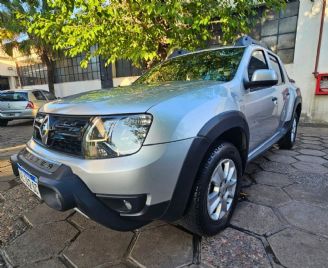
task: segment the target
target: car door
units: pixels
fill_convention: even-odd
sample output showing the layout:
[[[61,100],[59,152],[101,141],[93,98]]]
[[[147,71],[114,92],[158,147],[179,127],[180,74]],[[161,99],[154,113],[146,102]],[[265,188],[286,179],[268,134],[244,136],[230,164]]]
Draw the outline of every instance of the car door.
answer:
[[[35,99],[34,101],[33,99],[34,106],[35,104],[36,108],[38,108],[42,107],[46,102],[47,101],[45,97],[40,90],[34,90],[32,93]]]
[[[245,89],[243,96],[243,105],[244,113],[248,122],[250,131],[250,142],[249,146],[251,151],[258,147],[273,136],[277,127],[277,122],[276,118],[277,110],[277,102],[278,104],[277,93],[275,87],[256,87],[258,88]],[[250,82],[255,71],[262,69],[269,69],[267,57],[264,50],[259,49],[252,52],[246,72]]]
[[[276,91],[277,105],[277,113],[275,114],[276,118],[276,122],[275,124],[277,127],[276,131],[277,131],[282,127],[286,117],[288,109],[288,107],[290,99],[290,95],[288,86],[286,83],[286,79],[283,72],[282,66],[278,58],[278,57],[271,53],[268,53],[269,58],[269,62],[270,68],[276,72],[278,77],[278,83],[274,87]]]

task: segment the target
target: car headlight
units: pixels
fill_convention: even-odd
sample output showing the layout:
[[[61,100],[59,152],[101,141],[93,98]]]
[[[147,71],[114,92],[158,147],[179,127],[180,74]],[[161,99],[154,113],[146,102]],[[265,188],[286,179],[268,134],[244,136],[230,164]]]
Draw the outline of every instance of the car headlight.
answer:
[[[152,122],[152,116],[148,114],[139,114],[137,115],[110,116],[94,117],[84,136],[83,149],[85,158],[97,159],[102,158],[109,158],[130,155],[135,153],[140,150],[141,146],[142,146]]]

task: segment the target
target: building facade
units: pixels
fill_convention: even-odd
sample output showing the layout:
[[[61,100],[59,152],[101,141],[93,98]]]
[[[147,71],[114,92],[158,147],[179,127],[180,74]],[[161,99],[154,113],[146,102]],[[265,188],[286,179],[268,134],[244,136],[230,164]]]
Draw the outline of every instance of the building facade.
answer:
[[[304,120],[312,122],[328,122],[328,92],[328,87],[327,83],[328,77],[328,6],[325,4],[326,0],[300,0],[296,39],[295,44],[294,59],[292,63],[286,65],[289,75],[294,79],[301,88],[303,97],[303,112]],[[324,94],[316,95],[317,79],[314,74],[315,70],[316,60],[318,64],[317,74],[324,74],[318,84]],[[318,50],[319,39],[321,30],[322,31],[320,48]]]
[[[271,12],[262,18],[254,29],[252,34],[255,38],[264,42],[271,48],[271,50],[278,54],[284,63],[290,77],[296,81],[297,85],[301,88],[303,99],[303,106],[302,113],[303,121],[307,122],[328,123],[328,21],[328,7],[327,0],[298,0],[296,1],[288,1],[286,9],[279,12]]]
[[[11,88],[15,88],[19,86],[18,76],[15,61],[7,55],[2,51],[0,51],[0,90],[5,90]]]

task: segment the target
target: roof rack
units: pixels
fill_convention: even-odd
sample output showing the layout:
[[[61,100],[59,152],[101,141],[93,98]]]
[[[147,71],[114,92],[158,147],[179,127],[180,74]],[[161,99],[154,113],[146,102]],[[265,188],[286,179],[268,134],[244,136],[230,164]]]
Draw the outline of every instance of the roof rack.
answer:
[[[257,45],[269,50],[272,50],[262,41],[258,41],[249,36],[245,35],[237,39],[234,45],[235,46],[244,46]],[[190,51],[183,49],[175,49],[168,57],[168,59],[174,58],[185,54],[190,53]],[[202,50],[201,48],[200,50]],[[197,49],[196,51],[198,51]]]
[[[178,50],[174,50],[168,57],[168,59],[169,59],[179,56],[189,53],[189,52],[188,50],[180,49],[176,49]]]
[[[255,40],[252,37],[245,35],[236,40],[235,45],[236,46],[243,46],[258,45],[263,47],[267,49],[269,49],[267,45],[264,42]]]

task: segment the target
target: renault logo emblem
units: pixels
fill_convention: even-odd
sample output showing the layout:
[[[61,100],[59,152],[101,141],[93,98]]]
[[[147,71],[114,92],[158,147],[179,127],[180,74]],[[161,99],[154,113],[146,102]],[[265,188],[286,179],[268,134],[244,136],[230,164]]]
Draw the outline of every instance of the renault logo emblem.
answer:
[[[50,116],[46,115],[43,121],[40,126],[39,130],[41,138],[42,143],[46,145],[47,145],[49,132],[50,130],[49,117]]]

